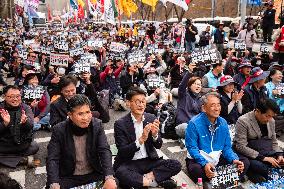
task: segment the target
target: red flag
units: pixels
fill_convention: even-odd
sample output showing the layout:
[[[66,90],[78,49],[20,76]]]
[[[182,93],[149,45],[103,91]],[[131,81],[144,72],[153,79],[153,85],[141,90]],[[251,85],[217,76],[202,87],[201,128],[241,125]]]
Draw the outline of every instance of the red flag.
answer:
[[[51,10],[49,5],[47,5],[48,13],[48,21],[52,21],[52,17]]]
[[[189,4],[191,0],[185,0],[187,5]]]
[[[80,5],[78,5],[78,18],[83,19],[84,19],[84,10],[82,6]]]
[[[101,12],[103,15],[104,11],[104,0],[101,0]]]

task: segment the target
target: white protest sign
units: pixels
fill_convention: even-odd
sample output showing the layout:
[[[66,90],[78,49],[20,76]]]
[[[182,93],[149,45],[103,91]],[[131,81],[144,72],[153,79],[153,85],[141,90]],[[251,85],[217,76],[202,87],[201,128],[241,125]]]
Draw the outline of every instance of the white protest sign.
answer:
[[[29,60],[25,60],[24,63],[26,65],[35,66],[36,62],[34,61]]]
[[[142,63],[146,62],[146,56],[145,52],[144,52],[140,50],[136,51],[133,52],[129,53],[128,54],[128,60],[129,64],[137,63],[142,62],[144,62]]]
[[[237,51],[245,51],[246,49],[246,45],[244,41],[236,40],[234,44],[234,49]]]
[[[103,188],[103,182],[101,181],[97,181],[99,182],[95,182],[88,184],[84,185],[71,188],[69,189],[99,189]]]
[[[205,64],[205,66],[208,66],[221,60],[221,56],[218,50],[214,48],[212,49],[204,48],[204,49],[193,51],[191,55],[191,62],[197,64]]]
[[[54,48],[59,50],[68,51],[69,47],[68,48],[68,43],[65,41],[55,41],[54,44]]]
[[[217,166],[215,172],[215,176],[211,179],[212,189],[230,188],[239,186],[239,178],[237,166],[233,164],[234,165],[229,165]]]
[[[78,62],[73,65],[74,71],[75,73],[80,74],[80,73],[85,72],[90,73],[90,62],[89,64],[88,60],[82,60]]]
[[[121,43],[114,42],[113,41],[110,45],[109,49],[114,52],[123,52],[129,49],[128,48],[126,45],[125,45]]]
[[[80,55],[84,54],[84,52],[83,48],[79,48],[75,49],[69,51],[71,57]]]
[[[276,86],[275,90],[279,91],[278,92],[278,95],[275,96],[279,98],[284,98],[284,83],[282,83],[280,84],[277,86]]]
[[[24,40],[24,45],[27,46],[31,45],[32,44],[36,42],[33,40]]]
[[[26,100],[30,99],[35,100],[33,99],[38,99],[38,100],[42,98],[42,94],[43,95],[45,90],[44,90],[43,86],[39,86],[35,87],[24,86],[23,91],[23,99],[27,99]]]
[[[101,40],[96,40],[92,41],[88,41],[88,46],[92,47],[97,48],[103,47],[103,41]]]
[[[267,44],[266,43],[262,43],[260,46],[260,52],[264,54],[268,54],[269,53],[269,49]]]
[[[68,67],[68,65],[69,55],[56,54],[52,53],[50,55],[50,65],[64,67]]]

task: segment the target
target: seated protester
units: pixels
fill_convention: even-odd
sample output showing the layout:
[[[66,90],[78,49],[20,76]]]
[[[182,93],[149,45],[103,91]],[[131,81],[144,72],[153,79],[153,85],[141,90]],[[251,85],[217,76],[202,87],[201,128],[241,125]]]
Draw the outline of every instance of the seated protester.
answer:
[[[146,78],[150,75],[154,73],[151,71],[150,71],[151,73],[151,74],[147,74],[148,72],[150,72],[148,71],[154,69],[155,73],[153,74],[160,75],[165,72],[166,68],[167,70],[167,65],[166,65],[164,60],[163,60],[161,55],[159,53],[156,57],[153,53],[150,57],[150,59],[148,63],[144,66],[144,73],[146,74]]]
[[[44,92],[41,98],[39,99],[29,99],[29,96],[26,100],[24,95],[24,97],[25,103],[29,105],[31,108],[33,112],[34,116],[34,125],[33,130],[36,131],[43,127],[45,127],[50,130],[49,124],[50,116],[49,112],[50,110],[50,97],[47,91],[45,89]],[[34,88],[39,87],[40,77],[41,79],[40,74],[42,73],[36,73],[33,71],[29,71],[25,78],[25,80],[23,84],[23,90],[25,90],[25,88]]]
[[[220,79],[223,74],[222,74],[224,67],[224,63],[221,61],[212,65],[213,69],[208,72],[208,73],[203,76],[202,81],[202,92],[205,93],[206,93],[213,89],[214,91],[220,84]]]
[[[239,73],[233,76],[234,81],[242,88],[244,88],[248,83],[247,78],[249,78],[251,70],[253,67],[250,62],[243,62],[238,66],[239,72]]]
[[[131,64],[126,65],[126,70],[123,71],[120,77],[120,86],[122,90],[122,97],[126,97],[125,96],[130,87],[139,86],[139,85],[142,81],[144,79],[144,75],[143,70],[142,68],[144,64],[139,64],[135,63],[130,65]]]
[[[186,165],[188,170],[189,176],[195,183],[198,181],[198,178],[202,178],[205,182],[212,178],[215,174],[213,170],[216,166],[220,165],[229,164],[236,164],[241,173],[244,167],[243,162],[239,161],[238,155],[233,152],[231,144],[231,140],[228,127],[226,120],[219,116],[221,111],[220,98],[218,93],[212,92],[204,95],[201,99],[203,104],[202,109],[203,112],[198,114],[189,121],[188,126],[186,130],[185,142],[188,152],[188,156],[186,160]]]
[[[55,67],[51,66],[50,65],[47,76],[46,77],[42,82],[43,87],[44,86],[47,86],[47,88],[51,98],[52,98],[57,95],[61,95],[60,94],[59,86],[58,85],[61,77],[64,76],[66,71],[65,68],[58,67],[55,71]]]
[[[112,155],[100,120],[93,118],[92,119],[91,104],[87,97],[83,95],[75,95],[68,101],[68,105],[67,109],[69,118],[67,120],[56,125],[52,134],[51,139],[48,145],[47,166],[47,184],[46,188],[55,189],[67,189],[91,183],[93,182],[105,180],[103,188],[110,189],[116,189],[116,183],[113,176],[112,161]]]
[[[268,97],[276,102],[280,109],[280,113],[282,113],[283,115],[284,109],[284,98],[282,93],[281,95],[281,91],[277,90],[276,87],[277,87],[284,84],[282,82],[283,77],[283,73],[281,71],[274,69],[270,71],[270,74],[268,78],[269,80],[269,82],[265,84],[266,90],[267,88],[267,93]]]
[[[59,87],[59,88],[61,92],[61,97],[56,100],[55,102],[51,103],[50,110],[50,125],[53,126],[67,119],[67,108],[68,100],[70,100],[76,93],[76,88],[78,81],[76,77],[69,75],[60,78]],[[87,86],[85,92],[90,99],[93,104],[91,105],[99,112],[95,112],[94,115],[97,116],[103,120],[103,121],[107,121],[106,118],[108,117],[102,117],[107,115],[106,111],[102,107],[99,102],[93,86],[91,82],[90,81],[90,75],[89,75],[87,76],[86,77],[86,82]]]
[[[243,96],[243,91],[238,92],[236,88],[236,84],[231,76],[227,75],[221,77],[220,81],[220,85],[218,88],[218,92],[220,95],[221,112],[220,115],[221,117],[225,118],[229,125],[231,124],[235,124],[238,118],[242,113],[243,106],[242,105],[241,100]]]
[[[33,67],[28,65],[22,65],[22,66],[19,73],[20,74],[17,78],[16,80],[15,78],[15,85],[17,86],[22,87],[24,81],[27,74],[29,70],[33,70]]]
[[[179,137],[184,138],[185,136],[185,131],[189,120],[196,115],[201,112],[201,107],[200,94],[202,87],[201,78],[193,76],[193,71],[196,66],[195,64],[189,64],[188,67],[189,67],[189,71],[185,73],[185,76],[184,76],[182,81],[179,86],[178,91],[177,111],[176,118],[176,132]]]
[[[275,130],[275,122],[273,118],[279,110],[279,108],[273,100],[269,99],[264,99],[257,104],[254,110],[247,113],[239,118],[236,124],[236,132],[234,140],[234,148],[239,155],[247,157],[249,160],[249,162],[245,163],[245,170],[244,174],[247,170],[252,174],[248,174],[249,178],[251,176],[250,180],[254,182],[262,182],[268,179],[268,168],[271,167],[280,168],[280,166],[284,164],[283,155],[283,151],[279,147],[277,143],[276,135]]]
[[[184,67],[186,62],[184,57],[180,56],[181,57],[178,57],[176,64],[170,71],[170,82],[171,92],[176,98],[178,95],[178,89],[180,82],[181,82],[184,75],[185,71]]]
[[[33,127],[34,117],[32,111],[28,105],[22,103],[21,98],[21,94],[20,89],[16,86],[8,85],[3,89],[4,97],[4,102],[0,106],[0,163],[7,166],[11,167],[16,168],[19,162],[29,156],[36,154],[39,149],[38,144],[33,141]]]
[[[257,56],[252,59],[252,61],[251,61],[253,65],[258,66],[265,71],[267,71],[269,68],[274,59],[273,58],[273,54],[271,53],[263,53],[259,52]]]
[[[257,104],[261,99],[268,98],[267,93],[266,95],[265,81],[269,74],[269,71],[264,71],[260,68],[258,67],[256,67],[252,69],[250,75],[251,75],[248,81],[248,85],[244,88],[244,95],[241,101],[242,101],[243,107],[243,114],[244,114],[253,110],[254,110]]]
[[[100,73],[100,80],[103,89],[107,89],[109,90],[110,98],[110,103],[109,105],[111,106],[114,100],[115,95],[117,95],[120,93],[118,84],[117,83],[118,78],[124,66],[124,63],[123,63],[117,68],[113,61],[112,60],[108,60],[105,70]]]
[[[135,87],[130,89],[126,95],[127,105],[131,111],[130,113],[116,121],[114,125],[114,130],[115,142],[119,152],[115,158],[114,166],[116,178],[117,177],[122,188],[129,188],[156,187],[159,185],[167,189],[170,188],[176,188],[176,183],[170,179],[174,175],[178,174],[181,169],[181,165],[178,161],[170,159],[166,160],[159,158],[156,149],[160,149],[162,145],[162,139],[159,133],[159,120],[151,114],[145,113],[144,112],[146,105],[146,93],[140,88]]]
[[[236,51],[233,50],[228,50],[226,59],[223,60],[225,63],[226,61],[223,73],[225,75],[230,75],[232,76],[237,74],[238,72],[237,68],[239,64],[240,60],[239,58],[235,57],[233,53]]]

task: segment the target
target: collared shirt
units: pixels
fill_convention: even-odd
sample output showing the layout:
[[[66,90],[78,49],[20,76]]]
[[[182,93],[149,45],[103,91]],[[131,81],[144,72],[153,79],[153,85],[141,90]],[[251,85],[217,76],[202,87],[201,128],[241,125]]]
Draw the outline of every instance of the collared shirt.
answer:
[[[134,155],[133,159],[131,160],[136,160],[146,158],[148,157],[145,146],[144,142],[142,145],[139,143],[139,138],[142,136],[143,132],[143,122],[145,119],[143,115],[142,120],[143,121],[139,122],[137,121],[135,117],[131,114],[131,117],[133,121],[134,125],[136,138],[136,143],[135,141],[137,148],[140,148],[139,151],[137,151]]]

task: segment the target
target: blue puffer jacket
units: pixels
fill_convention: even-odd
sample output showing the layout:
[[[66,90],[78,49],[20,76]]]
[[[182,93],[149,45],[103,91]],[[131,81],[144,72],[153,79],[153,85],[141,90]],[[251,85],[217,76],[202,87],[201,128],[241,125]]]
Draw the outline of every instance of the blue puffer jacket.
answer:
[[[216,121],[217,126],[215,130],[212,132],[209,131],[209,127],[211,124],[206,114],[202,112],[192,118],[189,122],[186,130],[185,141],[186,146],[190,157],[194,159],[198,163],[204,167],[208,162],[200,153],[201,150],[209,154],[209,153],[218,151],[222,151],[222,156],[226,159],[228,163],[232,163],[233,160],[237,160],[239,159],[236,153],[234,153],[232,149],[231,140],[229,132],[228,125],[225,119],[218,117]]]

